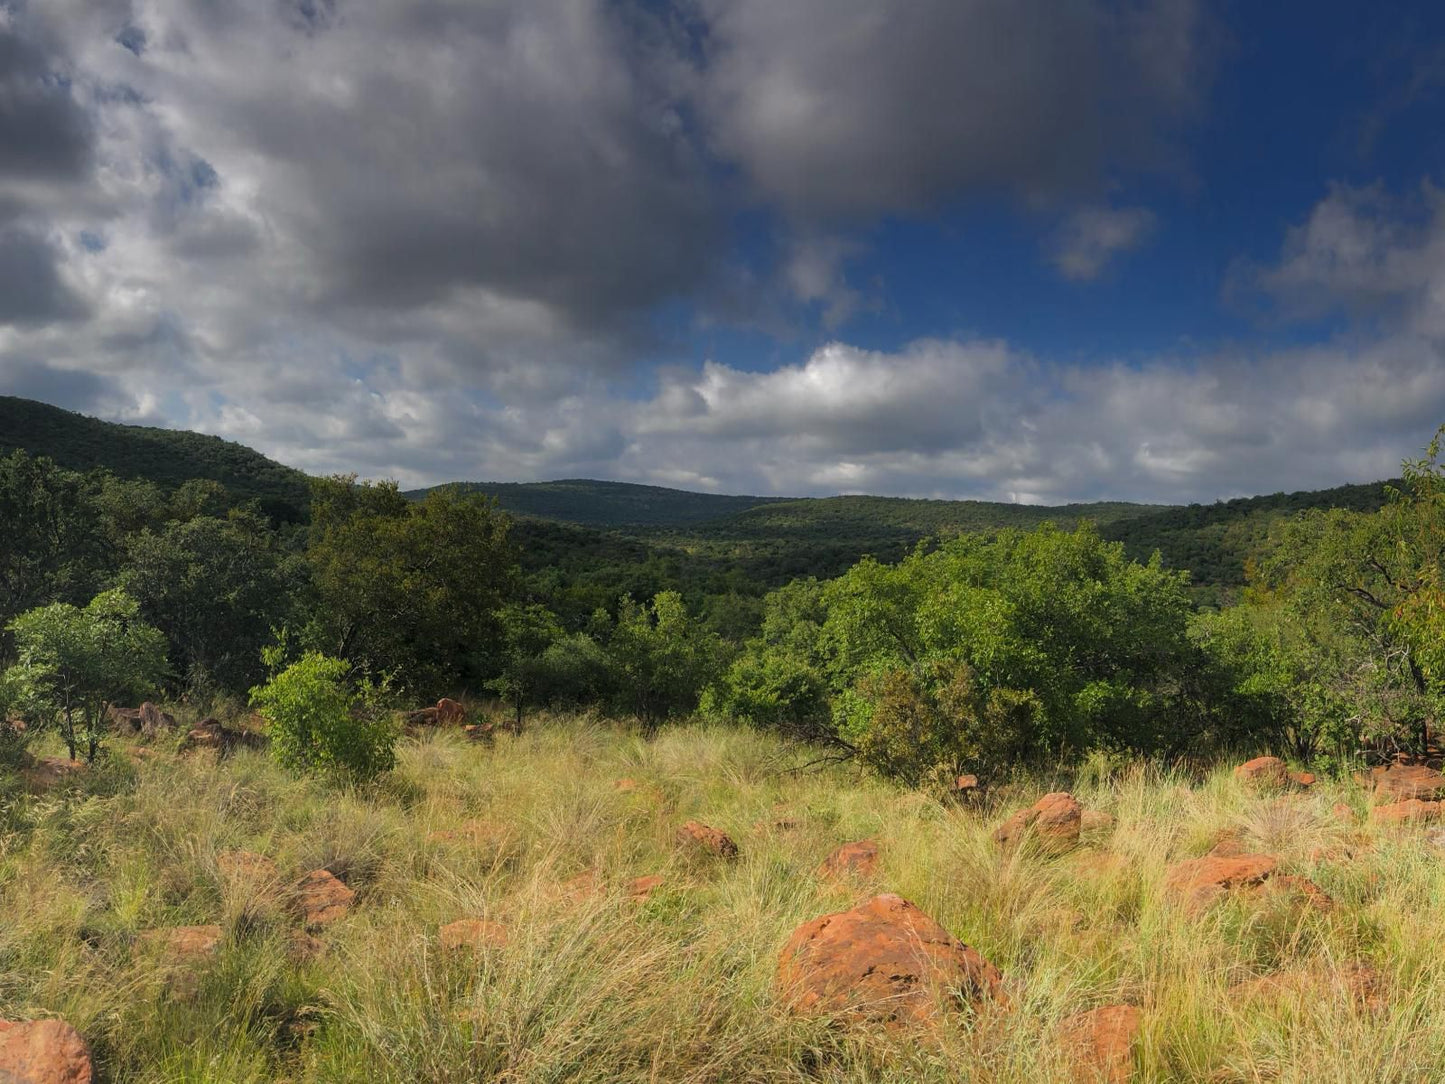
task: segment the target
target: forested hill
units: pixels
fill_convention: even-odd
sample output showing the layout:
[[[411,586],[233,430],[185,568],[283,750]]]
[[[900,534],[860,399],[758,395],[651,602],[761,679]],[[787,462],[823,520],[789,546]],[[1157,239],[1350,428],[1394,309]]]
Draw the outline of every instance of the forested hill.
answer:
[[[456,482],[456,488],[483,493],[496,499],[502,509],[517,515],[590,527],[687,527],[767,504],[788,501],[792,498],[700,493],[647,485],[585,479],[567,479],[533,483]],[[427,490],[416,490],[407,495],[420,498]]]
[[[295,521],[304,518],[309,498],[309,483],[304,473],[277,462],[244,445],[189,431],[127,425],[108,422],[28,399],[0,395],[0,456],[17,449],[51,459],[68,470],[85,471],[103,467],[120,477],[146,479],[169,490],[191,479],[216,480],[239,500],[257,499],[267,514],[279,520]]]

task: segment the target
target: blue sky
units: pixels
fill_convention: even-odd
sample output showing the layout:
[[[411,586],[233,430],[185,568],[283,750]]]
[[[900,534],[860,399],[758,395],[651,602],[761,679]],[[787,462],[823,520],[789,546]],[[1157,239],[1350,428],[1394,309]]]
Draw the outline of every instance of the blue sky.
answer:
[[[1386,477],[1445,420],[1445,86],[1445,7],[1423,3],[1302,5],[1168,0],[435,0],[400,6],[376,0],[0,0],[0,253],[0,389],[120,420],[194,428],[241,440],[298,467],[402,479],[601,477],[732,492],[859,492],[1051,502],[1081,499],[1202,500]]]

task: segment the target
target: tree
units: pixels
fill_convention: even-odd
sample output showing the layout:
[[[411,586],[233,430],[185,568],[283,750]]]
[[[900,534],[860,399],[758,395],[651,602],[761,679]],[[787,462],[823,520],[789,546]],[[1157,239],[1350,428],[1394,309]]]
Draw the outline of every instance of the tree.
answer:
[[[407,501],[394,482],[357,484],[352,476],[317,480],[314,487],[311,538],[305,555],[320,597],[312,633],[316,644],[372,673],[393,673],[405,686],[441,691],[459,684],[476,686],[495,673],[495,661],[486,655],[499,638],[494,613],[515,592],[515,555],[507,540],[509,520],[487,497],[450,487],[434,489],[420,502]]]
[[[280,555],[274,533],[258,515],[234,511],[228,519],[200,516],[157,532],[146,530],[128,540],[128,559],[121,573],[121,585],[140,603],[142,614],[168,637],[172,671],[184,677],[192,688],[205,688],[214,682],[226,690],[244,691],[264,676],[259,658],[273,628],[286,624],[299,586],[299,572]]]
[[[884,768],[910,777],[1019,755],[1083,751],[1096,746],[1152,750],[1178,734],[1194,733],[1201,722],[1188,691],[1204,654],[1188,639],[1187,575],[1128,560],[1120,544],[1103,542],[1090,524],[1068,533],[1047,524],[1033,531],[1005,530],[992,537],[966,534],[920,550],[893,567],[866,558],[823,590],[827,616],[818,639],[833,689],[833,730],[840,739],[861,748],[874,747]],[[917,735],[917,752],[906,766],[898,754],[912,739],[882,736],[875,728],[899,735]]]
[[[670,716],[696,709],[702,690],[713,680],[722,665],[723,642],[688,615],[680,593],[662,591],[647,605],[624,597],[619,606],[619,615],[607,647],[616,668],[622,707],[635,713],[650,729]]]
[[[137,603],[118,588],[96,596],[83,610],[64,602],[29,610],[9,624],[18,650],[18,662],[7,672],[6,681],[18,689],[18,699],[28,718],[42,727],[57,727],[72,759],[83,749],[87,760],[94,761],[104,732],[107,703],[132,696],[141,697],[155,688],[165,669],[165,636],[141,620]]]
[[[347,661],[308,651],[297,661],[275,673],[267,683],[251,690],[251,702],[268,724],[272,753],[283,766],[297,772],[334,774],[365,781],[394,767],[397,727],[366,689],[356,689],[349,677],[350,667]],[[267,649],[267,666],[278,666],[285,646]]]
[[[541,605],[508,604],[497,612],[502,644],[500,674],[487,685],[513,707],[515,715],[514,729],[520,734],[526,704],[547,693],[549,684],[549,648],[562,637],[563,633],[555,615]]]

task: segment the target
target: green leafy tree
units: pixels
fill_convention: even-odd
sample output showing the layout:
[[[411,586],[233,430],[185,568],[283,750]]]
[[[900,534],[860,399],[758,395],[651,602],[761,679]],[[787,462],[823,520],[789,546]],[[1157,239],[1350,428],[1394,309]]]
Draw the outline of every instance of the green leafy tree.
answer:
[[[616,625],[608,641],[608,651],[616,669],[622,708],[635,714],[651,728],[671,716],[696,710],[702,690],[717,676],[723,662],[724,646],[719,637],[689,615],[680,593],[662,591],[648,604],[639,604],[629,598],[622,600]]]
[[[73,760],[83,751],[88,762],[95,759],[105,730],[107,702],[146,695],[156,687],[165,669],[165,640],[163,634],[140,619],[138,603],[119,589],[101,593],[82,609],[67,603],[56,603],[28,611],[10,623],[19,659],[6,675],[28,720],[41,726],[57,728]]]
[[[406,686],[439,691],[459,685],[476,686],[495,673],[495,661],[487,653],[499,641],[495,613],[515,590],[515,555],[507,540],[509,521],[488,498],[455,488],[433,489],[420,503],[407,500],[392,482],[357,484],[353,478],[337,477],[315,482],[311,538],[305,555],[319,596],[313,638],[331,652],[373,673],[394,672]]]
[[[370,779],[394,766],[397,729],[389,713],[382,709],[375,689],[356,687],[350,679],[350,665],[344,660],[308,651],[300,659],[275,673],[268,682],[251,690],[251,703],[266,721],[273,754],[287,769],[303,773],[339,775],[358,780]],[[266,659],[269,666],[278,666],[285,647],[267,649]]]
[[[217,686],[225,690],[244,691],[264,676],[259,660],[272,628],[286,625],[301,588],[301,570],[281,555],[275,535],[262,517],[238,511],[225,520],[202,515],[157,531],[145,530],[129,539],[127,561],[121,573],[121,584],[140,604],[143,615],[167,635],[173,672],[184,676],[192,690]]]
[[[550,664],[555,660],[547,652],[564,635],[555,615],[541,605],[508,604],[496,613],[501,635],[501,669],[499,675],[487,684],[514,709],[514,730],[521,731],[525,706],[544,698],[551,692]]]
[[[907,778],[1005,756],[1079,752],[1096,746],[1149,750],[1198,732],[1205,720],[1192,689],[1205,656],[1188,638],[1187,575],[1128,560],[1118,543],[1105,543],[1088,524],[1068,533],[1046,525],[1035,530],[959,536],[889,567],[867,558],[823,590],[827,616],[819,638],[833,688],[833,728],[841,740],[879,749],[878,763]],[[909,733],[918,735],[917,753],[904,764]],[[876,727],[902,736],[884,737],[874,733]]]

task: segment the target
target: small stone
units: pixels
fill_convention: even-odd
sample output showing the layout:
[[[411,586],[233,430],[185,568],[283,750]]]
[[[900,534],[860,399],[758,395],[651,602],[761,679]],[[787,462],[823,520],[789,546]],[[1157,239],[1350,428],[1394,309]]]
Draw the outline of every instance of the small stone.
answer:
[[[1081,830],[1082,807],[1068,792],[1057,792],[1046,795],[1033,806],[1016,813],[994,832],[994,839],[1005,848],[1014,846],[1030,835],[1047,848],[1057,850],[1066,849],[1076,844]]]
[[[346,915],[355,899],[355,892],[326,869],[316,869],[306,874],[298,881],[293,890],[297,909],[302,915],[308,928],[316,929],[331,925]]]
[[[1081,1084],[1126,1084],[1134,1076],[1133,1046],[1141,1027],[1141,1014],[1138,1008],[1128,1005],[1112,1005],[1076,1014],[1065,1019],[1060,1026],[1060,1044],[1070,1057],[1072,1077]]]
[[[878,843],[870,839],[842,845],[829,854],[823,863],[820,872],[823,877],[833,879],[850,876],[864,878],[871,876],[876,871],[879,855]]]
[[[443,926],[439,929],[439,944],[444,951],[468,950],[477,951],[485,948],[504,946],[509,937],[508,929],[501,924],[493,921],[478,919],[461,919]]]
[[[1288,776],[1289,782],[1294,786],[1300,789],[1308,789],[1312,787],[1317,780],[1313,772],[1301,771],[1291,771]]]
[[[688,821],[677,831],[677,842],[682,846],[707,851],[720,857],[729,858],[736,858],[739,852],[735,842],[725,833],[718,829],[693,821]]]
[[[1288,778],[1288,770],[1284,761],[1274,756],[1265,756],[1252,759],[1234,768],[1234,777],[1245,785],[1254,789],[1274,789],[1284,787]]]
[[[666,882],[662,875],[644,875],[636,878],[629,882],[627,889],[628,897],[635,901],[642,901],[647,899]]]

